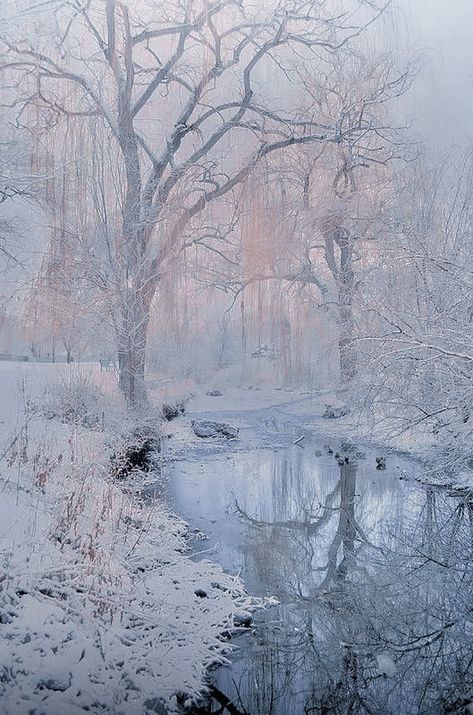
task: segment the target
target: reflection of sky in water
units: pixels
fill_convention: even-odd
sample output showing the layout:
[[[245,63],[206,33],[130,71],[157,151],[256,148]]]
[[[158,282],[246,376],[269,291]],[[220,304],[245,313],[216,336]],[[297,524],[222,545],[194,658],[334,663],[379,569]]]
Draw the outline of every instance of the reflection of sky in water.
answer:
[[[235,454],[205,462],[174,464],[167,489],[177,511],[208,535],[208,541],[196,543],[196,551],[216,544],[213,557],[231,571],[240,570],[250,592],[276,594],[282,604],[257,616],[255,633],[242,638],[231,668],[217,670],[214,683],[244,711],[264,715],[298,715],[302,713],[364,713],[412,715],[419,713],[464,713],[473,696],[472,607],[473,508],[462,500],[400,478],[402,473],[412,473],[414,466],[401,458],[388,457],[386,471],[376,471],[374,455],[340,468],[332,455],[315,456],[317,445],[308,441],[305,447],[273,452],[266,450]],[[242,511],[261,525],[240,517],[235,510],[235,498]]]

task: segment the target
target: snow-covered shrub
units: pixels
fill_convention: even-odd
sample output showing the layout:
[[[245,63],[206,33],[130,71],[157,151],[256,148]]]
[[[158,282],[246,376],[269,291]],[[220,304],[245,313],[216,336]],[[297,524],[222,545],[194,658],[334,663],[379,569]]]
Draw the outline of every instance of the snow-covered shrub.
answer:
[[[108,400],[98,385],[93,382],[90,374],[79,370],[70,374],[69,378],[60,378],[46,387],[44,394],[44,398],[40,407],[44,416],[48,419],[58,419],[63,423],[79,425],[90,428],[95,428],[103,426],[105,412],[108,406]]]
[[[162,415],[165,420],[170,421],[177,418],[185,413],[185,399],[181,399],[174,402],[166,402],[162,404]]]
[[[141,471],[148,472],[152,470],[159,470],[159,454],[161,450],[161,434],[158,419],[151,422],[144,422],[137,424],[121,435],[115,442],[111,459],[111,476],[120,479],[125,478],[134,471]]]

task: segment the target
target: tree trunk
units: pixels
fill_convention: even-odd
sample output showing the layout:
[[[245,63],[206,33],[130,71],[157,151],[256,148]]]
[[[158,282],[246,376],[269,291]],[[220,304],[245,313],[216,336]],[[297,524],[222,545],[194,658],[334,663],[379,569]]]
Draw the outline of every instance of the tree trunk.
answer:
[[[122,315],[117,338],[118,350],[119,385],[121,391],[125,398],[128,408],[138,409],[147,405],[147,394],[145,384],[145,364],[150,308],[155,286],[151,287],[151,281],[138,280],[136,283],[139,287],[135,290],[129,285],[126,291],[121,311]],[[146,292],[142,286],[147,286]]]
[[[352,247],[349,235],[339,235],[336,240],[340,250],[340,267],[338,279],[338,293],[340,328],[339,341],[340,367],[340,375],[342,386],[347,384],[356,376],[356,354],[354,348],[354,333],[355,325],[353,307],[354,275],[352,264]]]
[[[346,385],[356,376],[356,354],[354,348],[354,337],[355,323],[353,306],[354,284],[355,275],[353,269],[353,239],[350,235],[349,231],[342,226],[333,224],[327,220],[328,225],[325,234],[325,258],[328,266],[336,283],[337,293],[339,329],[339,338],[338,342],[339,354],[340,380],[342,387]],[[339,257],[336,257],[334,248],[336,244],[339,251]]]
[[[147,404],[147,400],[145,381],[145,358],[146,342],[138,346],[131,336],[123,335],[119,340],[118,351],[119,386],[129,408],[136,409]]]

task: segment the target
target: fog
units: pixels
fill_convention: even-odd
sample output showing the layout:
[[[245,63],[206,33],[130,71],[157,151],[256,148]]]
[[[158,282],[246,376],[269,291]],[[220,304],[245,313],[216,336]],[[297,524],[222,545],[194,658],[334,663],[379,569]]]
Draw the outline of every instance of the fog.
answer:
[[[473,4],[468,0],[402,0],[405,4],[406,34],[413,46],[424,52],[423,72],[410,100],[411,120],[429,143],[446,147],[452,144],[467,145],[473,137],[472,115],[473,111],[473,46],[471,35],[473,24]]]
[[[471,591],[473,580],[473,0],[42,0],[0,1],[0,714],[207,715],[299,715],[306,713],[413,715],[473,714]]]

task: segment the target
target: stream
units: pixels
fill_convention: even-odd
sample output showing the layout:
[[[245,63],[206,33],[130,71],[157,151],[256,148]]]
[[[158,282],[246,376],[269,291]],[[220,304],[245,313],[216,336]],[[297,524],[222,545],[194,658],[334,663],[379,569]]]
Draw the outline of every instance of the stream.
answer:
[[[196,542],[195,551],[211,549],[206,555],[233,573],[240,573],[250,594],[276,597],[280,604],[256,612],[252,629],[234,639],[236,646],[230,667],[219,667],[210,675],[212,685],[232,703],[228,711],[221,708],[222,701],[212,700],[200,713],[230,712],[257,715],[301,715],[305,713],[358,713],[402,715],[473,712],[473,503],[470,497],[417,482],[420,465],[397,455],[388,455],[385,470],[376,470],[376,453],[363,454],[354,447],[332,440],[333,455],[321,440],[305,438],[303,444],[276,450],[266,449],[229,453],[207,459],[177,462],[171,465],[166,488],[171,505],[195,529],[205,533],[205,539]]]

